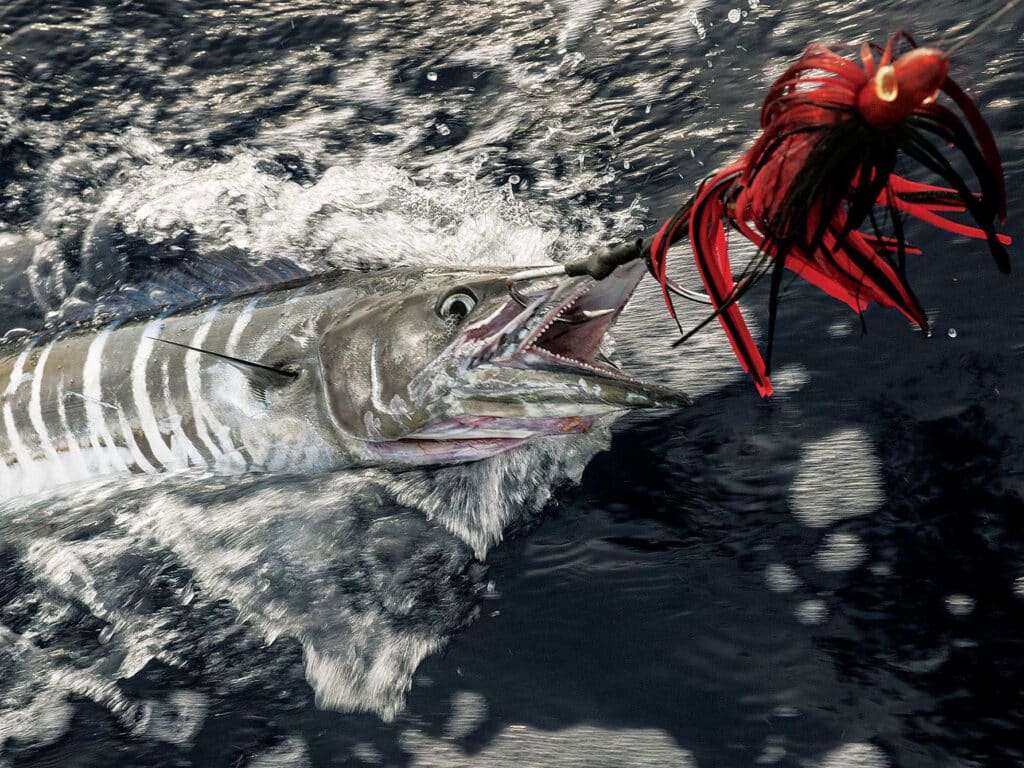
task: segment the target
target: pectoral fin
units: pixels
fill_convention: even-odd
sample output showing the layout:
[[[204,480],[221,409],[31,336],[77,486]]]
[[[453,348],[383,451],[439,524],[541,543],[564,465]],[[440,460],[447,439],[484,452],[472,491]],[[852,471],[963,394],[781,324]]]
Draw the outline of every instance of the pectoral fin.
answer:
[[[283,386],[293,382],[299,376],[299,370],[283,366],[279,367],[271,366],[208,350],[163,338],[149,337],[154,340],[213,357],[223,361],[245,374],[257,392],[264,392],[270,388]]]

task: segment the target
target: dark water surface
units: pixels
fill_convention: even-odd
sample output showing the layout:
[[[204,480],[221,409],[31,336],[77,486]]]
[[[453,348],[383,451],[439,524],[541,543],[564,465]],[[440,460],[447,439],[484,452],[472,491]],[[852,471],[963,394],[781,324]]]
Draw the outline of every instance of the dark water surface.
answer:
[[[690,389],[696,402],[685,414],[626,418],[589,436],[545,443],[473,466],[395,474],[371,469],[318,477],[219,478],[200,476],[120,481],[0,509],[0,766],[828,766],[992,766],[1024,764],[1024,302],[1020,275],[999,276],[982,244],[912,225],[912,278],[937,332],[927,341],[892,312],[868,310],[866,336],[857,317],[802,285],[789,290],[776,339],[777,397],[760,403],[716,328],[676,351],[653,285],[644,286],[614,335],[625,367]],[[0,8],[0,309],[3,331],[93,315],[96,297],[126,283],[145,286],[159,303],[194,295],[199,266],[220,258],[285,259],[312,273],[335,265],[544,263],[644,230],[751,140],[764,87],[812,40],[857,42],[905,27],[923,41],[952,43],[1001,7],[999,2],[666,2],[594,0],[518,2],[49,2],[6,0]],[[1018,8],[955,55],[952,74],[976,95],[999,141],[1007,176],[1011,235],[1024,235],[1024,13]]]

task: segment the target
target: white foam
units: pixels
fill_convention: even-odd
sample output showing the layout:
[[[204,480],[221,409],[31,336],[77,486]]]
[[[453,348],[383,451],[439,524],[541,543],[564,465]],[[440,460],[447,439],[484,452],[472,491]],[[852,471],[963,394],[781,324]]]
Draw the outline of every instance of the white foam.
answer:
[[[180,690],[171,692],[166,701],[148,701],[149,716],[145,724],[145,734],[151,738],[180,746],[190,744],[203,725],[209,705],[206,696],[196,691]]]
[[[478,558],[483,559],[490,548],[501,540],[505,529],[512,521],[534,514],[542,508],[559,484],[578,482],[588,462],[597,452],[606,448],[610,440],[609,420],[595,425],[589,433],[567,437],[536,439],[523,447],[482,461],[433,470],[412,471],[383,477],[384,481],[400,502],[421,510],[471,547]]]
[[[311,761],[307,744],[300,736],[290,736],[281,743],[258,754],[250,761],[245,764],[246,768],[309,768]]]
[[[313,642],[303,643],[306,677],[314,689],[318,707],[345,711],[375,710],[385,721],[393,720],[404,704],[404,695],[411,686],[413,673],[425,658],[439,650],[444,642],[439,638],[425,638],[397,632],[378,646],[369,664],[362,658],[355,663],[347,654],[340,654],[333,648],[321,652]]]

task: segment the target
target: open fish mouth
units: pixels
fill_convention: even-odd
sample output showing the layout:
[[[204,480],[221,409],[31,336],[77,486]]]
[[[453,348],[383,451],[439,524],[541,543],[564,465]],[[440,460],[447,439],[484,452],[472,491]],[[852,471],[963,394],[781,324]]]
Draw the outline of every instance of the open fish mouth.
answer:
[[[404,438],[376,446],[415,464],[474,460],[513,448],[534,437],[588,432],[599,415],[636,408],[678,408],[689,404],[689,398],[681,391],[643,381],[620,370],[601,350],[603,341],[633,293],[644,271],[642,263],[621,268],[605,280],[563,277],[557,281],[508,279],[508,300],[483,319],[469,325],[452,349],[458,360],[458,372],[445,415]]]
[[[510,292],[529,314],[512,337],[488,362],[533,370],[550,370],[604,377],[637,384],[643,383],[624,373],[602,354],[601,345],[607,331],[614,323],[634,290],[630,280],[611,278],[603,282],[585,280],[568,291],[552,289],[533,295],[521,293],[510,281]]]
[[[565,279],[554,287],[530,286],[521,289],[510,279],[509,290],[512,300],[491,321],[468,332],[467,337],[490,331],[489,337],[470,361],[469,369],[490,369],[490,387],[479,387],[475,395],[486,399],[488,395],[514,400],[517,390],[523,402],[544,401],[557,411],[562,399],[578,407],[599,406],[604,411],[638,407],[677,407],[689,405],[689,398],[681,391],[643,381],[624,372],[602,353],[602,344],[607,333],[619,317],[644,273],[643,264],[635,263],[621,268],[600,282],[589,278]],[[505,376],[495,374],[494,369],[509,369]]]

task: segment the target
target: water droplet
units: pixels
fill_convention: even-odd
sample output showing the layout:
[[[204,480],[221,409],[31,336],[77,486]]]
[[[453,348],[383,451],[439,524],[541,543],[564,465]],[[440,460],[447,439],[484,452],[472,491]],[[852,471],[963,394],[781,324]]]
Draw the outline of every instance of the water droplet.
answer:
[[[802,624],[811,625],[820,624],[824,622],[827,617],[828,610],[824,602],[818,599],[809,599],[798,604],[794,612],[797,620]]]
[[[451,129],[445,124],[442,123],[437,125],[436,129],[439,134],[443,136],[447,136],[451,134]]]
[[[438,79],[438,75],[435,71],[431,71],[427,73],[427,79],[432,82],[436,82]]]
[[[623,168],[627,170],[631,168],[631,164],[630,161],[626,160],[623,163]]]
[[[739,22],[741,18],[741,11],[737,8],[732,8],[728,13],[727,17],[729,22],[734,24]]]
[[[765,571],[765,579],[770,590],[779,593],[785,593],[795,591],[800,585],[800,581],[793,569],[786,565],[782,564],[773,563],[768,565]]]
[[[820,569],[827,572],[841,572],[851,570],[857,567],[867,557],[867,551],[865,546],[855,534],[847,533],[833,533],[825,537],[822,547],[816,555],[817,564]]]
[[[957,330],[951,326],[947,332],[947,336],[951,339],[957,338],[958,334]]]
[[[945,602],[946,608],[953,616],[964,617],[973,612],[975,605],[975,601],[972,597],[962,594],[952,594],[946,597]]]
[[[873,744],[865,742],[845,744],[829,752],[824,756],[819,764],[821,768],[877,768],[889,768],[890,764],[883,752]]]
[[[521,181],[521,176],[515,174],[510,175],[508,180],[510,184],[514,186],[519,184]]]
[[[885,578],[891,575],[892,571],[891,566],[885,563],[876,563],[871,565],[869,569],[872,574],[880,578]]]

